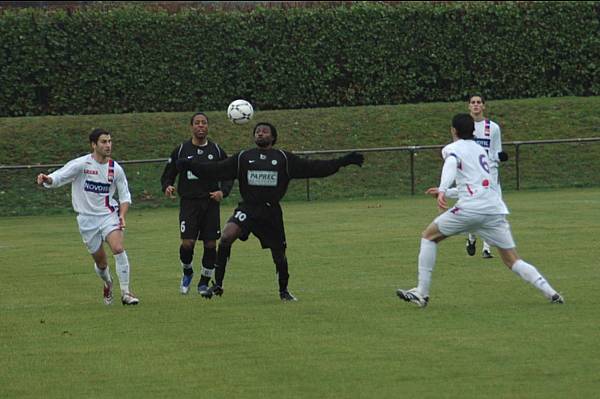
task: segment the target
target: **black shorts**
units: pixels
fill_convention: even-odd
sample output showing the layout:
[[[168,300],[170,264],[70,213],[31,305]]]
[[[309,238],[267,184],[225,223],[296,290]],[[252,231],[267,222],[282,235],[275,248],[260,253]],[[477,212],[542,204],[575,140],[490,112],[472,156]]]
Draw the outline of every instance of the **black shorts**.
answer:
[[[215,240],[219,239],[221,235],[220,220],[220,207],[218,202],[210,199],[182,199],[180,201],[180,211],[179,215],[180,229],[180,235],[181,239],[205,240]]]
[[[262,248],[283,249],[287,247],[283,221],[283,217],[281,208],[279,204],[273,205],[252,205],[240,203],[228,221],[230,223],[234,223],[241,227],[242,231],[240,239],[246,242],[251,232],[260,240]]]

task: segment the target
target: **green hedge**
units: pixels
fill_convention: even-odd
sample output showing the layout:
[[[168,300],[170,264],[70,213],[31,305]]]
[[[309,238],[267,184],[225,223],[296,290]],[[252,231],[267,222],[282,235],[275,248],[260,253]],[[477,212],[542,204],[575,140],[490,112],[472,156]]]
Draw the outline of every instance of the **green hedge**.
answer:
[[[89,8],[76,11],[6,10],[0,15],[0,116],[60,114],[83,114],[224,109],[231,99],[239,97],[250,99],[258,109],[273,109],[459,100],[474,90],[495,99],[571,95],[600,95],[598,63],[600,58],[600,2],[429,3],[357,3],[350,6],[297,8],[259,8],[249,11],[205,11],[193,9],[172,13],[129,6],[110,9]]]

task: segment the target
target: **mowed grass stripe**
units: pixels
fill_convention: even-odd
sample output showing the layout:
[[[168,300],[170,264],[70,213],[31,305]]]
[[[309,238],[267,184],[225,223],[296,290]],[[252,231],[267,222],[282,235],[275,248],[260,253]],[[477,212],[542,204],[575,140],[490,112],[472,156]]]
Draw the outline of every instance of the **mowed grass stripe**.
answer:
[[[407,395],[436,398],[467,397],[529,398],[556,397],[594,397],[599,384],[600,346],[597,337],[598,303],[596,270],[600,249],[593,244],[600,205],[600,189],[568,190],[506,193],[511,223],[521,256],[532,263],[566,296],[565,306],[551,306],[536,290],[505,269],[498,258],[490,260],[466,256],[463,237],[449,239],[440,245],[429,307],[423,311],[397,300],[394,289],[414,287],[420,233],[437,214],[434,201],[428,197],[332,202],[296,202],[284,204],[291,278],[290,290],[299,297],[299,303],[280,304],[272,259],[254,237],[234,245],[222,298],[205,301],[194,292],[185,298],[179,294],[178,226],[176,209],[130,211],[126,243],[132,267],[132,286],[143,302],[137,308],[101,305],[101,283],[93,272],[91,259],[81,242],[73,216],[0,218],[0,263],[3,269],[0,284],[0,397],[20,398],[31,397],[57,398],[120,395],[131,397],[292,398],[394,398]],[[233,206],[223,209],[222,220],[230,216]],[[196,266],[202,251],[196,251]]]

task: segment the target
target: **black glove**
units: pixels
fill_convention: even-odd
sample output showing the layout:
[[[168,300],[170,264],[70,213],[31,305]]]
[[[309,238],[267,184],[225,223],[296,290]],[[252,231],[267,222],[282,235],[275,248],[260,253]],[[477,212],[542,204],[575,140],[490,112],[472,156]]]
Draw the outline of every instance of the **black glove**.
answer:
[[[498,153],[498,158],[501,162],[505,162],[508,161],[509,158],[507,153],[503,151]]]
[[[181,158],[176,161],[176,168],[178,172],[182,172],[187,170],[188,169],[191,162],[191,160],[186,158]]]
[[[352,152],[340,158],[339,157],[342,166],[347,166],[353,164],[357,165],[361,168],[364,161],[364,156],[360,153],[356,152]]]

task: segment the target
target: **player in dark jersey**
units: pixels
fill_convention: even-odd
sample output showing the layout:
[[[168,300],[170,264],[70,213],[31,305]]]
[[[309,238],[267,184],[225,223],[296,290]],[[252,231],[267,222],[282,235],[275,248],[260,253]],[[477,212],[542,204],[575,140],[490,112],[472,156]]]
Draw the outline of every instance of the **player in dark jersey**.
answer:
[[[290,180],[294,178],[325,177],[336,173],[341,167],[353,164],[362,166],[364,159],[362,154],[354,152],[337,159],[325,160],[307,160],[286,151],[273,148],[277,138],[277,130],[272,124],[260,122],[254,127],[254,139],[257,147],[242,151],[221,162],[203,164],[196,161],[180,157],[176,163],[179,170],[192,172],[197,175],[208,176],[218,179],[237,179],[242,200],[225,226],[220,240],[215,267],[215,282],[206,292],[201,292],[202,296],[209,299],[214,295],[222,295],[225,270],[232,244],[239,238],[245,242],[252,232],[260,241],[262,248],[270,248],[278,277],[280,300],[285,301],[297,300],[288,290],[289,275],[286,254],[286,240],[280,201],[286,193]]]
[[[196,240],[203,240],[204,246],[201,275],[198,285],[199,292],[206,292],[213,271],[216,258],[216,241],[220,236],[220,201],[229,194],[233,184],[232,180],[226,181],[200,179],[190,171],[179,174],[177,192],[180,197],[180,212],[179,216],[181,244],[180,249],[180,259],[183,270],[183,274],[180,285],[181,294],[187,294],[193,277],[193,269],[192,264]],[[191,119],[192,138],[184,142],[173,150],[161,178],[162,189],[166,196],[175,198],[175,180],[179,172],[176,167],[176,161],[180,158],[188,159],[203,163],[214,163],[228,158],[225,152],[219,145],[207,139],[208,131],[208,117],[200,112],[193,115]]]

